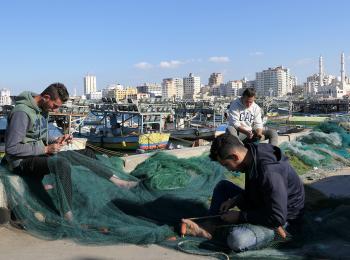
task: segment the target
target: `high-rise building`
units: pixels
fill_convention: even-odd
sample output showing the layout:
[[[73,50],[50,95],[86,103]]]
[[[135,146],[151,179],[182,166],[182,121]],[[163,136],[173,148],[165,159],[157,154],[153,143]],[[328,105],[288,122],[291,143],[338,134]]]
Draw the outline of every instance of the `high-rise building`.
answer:
[[[223,77],[222,73],[212,73],[209,78],[208,83],[209,86],[218,86],[222,84],[223,82]]]
[[[184,91],[184,99],[188,99],[193,100],[195,95],[196,95],[201,92],[200,91],[201,84],[200,81],[200,77],[196,76],[193,76],[193,74],[191,72],[188,77],[184,77],[183,79]]]
[[[162,97],[165,98],[172,98],[176,97],[176,90],[175,85],[173,79],[169,78],[170,79],[163,79],[162,86]]]
[[[222,96],[232,97],[233,96],[238,96],[239,94],[239,90],[242,89],[243,85],[243,82],[240,80],[233,80],[235,81],[230,81],[225,84],[222,84],[220,85],[221,89],[220,94]]]
[[[125,87],[119,84],[112,84],[114,85],[110,85],[107,89],[102,90],[102,95],[103,97],[114,98],[118,101],[120,100],[124,100],[128,98],[134,98],[137,94],[137,89],[133,87]]]
[[[263,96],[272,96],[277,97],[286,95],[290,88],[291,80],[289,69],[280,66],[275,68],[270,68],[261,72],[256,72],[256,88],[258,95]]]
[[[95,91],[97,92],[92,92],[86,95],[86,99],[91,100],[98,100],[102,99],[102,91]]]
[[[183,79],[181,78],[165,78],[167,79],[163,79],[162,86],[162,97],[166,98],[175,97],[178,99],[182,99],[183,97]]]
[[[173,80],[175,85],[176,91],[176,98],[181,99],[183,99],[184,91],[183,79],[181,78],[173,78]]]
[[[137,93],[149,94],[151,98],[152,97],[161,97],[162,95],[162,86],[156,83],[144,83],[143,85],[137,86]]]
[[[168,79],[163,79],[162,86],[162,97],[165,98],[172,98],[176,97],[176,88],[174,80],[171,78],[166,78]]]
[[[91,94],[89,93],[96,92],[97,88],[96,87],[96,76],[90,75],[86,75],[84,78],[84,95]]]

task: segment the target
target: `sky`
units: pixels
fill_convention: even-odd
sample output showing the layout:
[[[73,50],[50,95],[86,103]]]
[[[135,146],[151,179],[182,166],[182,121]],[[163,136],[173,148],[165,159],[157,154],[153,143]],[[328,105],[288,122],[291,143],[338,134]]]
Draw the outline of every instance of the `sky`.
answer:
[[[344,51],[346,59],[346,71],[350,70],[350,21],[349,17],[350,1],[343,0],[175,0],[32,0],[0,0],[0,88],[8,88],[14,96],[25,90],[39,92],[53,82],[63,82],[72,94],[75,88],[78,94],[83,94],[83,77],[88,74],[96,75],[98,89],[104,88],[111,84],[117,83],[128,86],[136,86],[146,82],[161,82],[164,77],[183,77],[191,73],[201,77],[201,82],[207,84],[210,74],[214,72],[222,72],[226,81],[247,78],[253,81],[256,72],[281,65],[290,69],[291,74],[297,76],[299,83],[305,82],[307,76],[318,72],[318,56],[323,55],[325,72],[336,76],[340,76],[340,54]]]

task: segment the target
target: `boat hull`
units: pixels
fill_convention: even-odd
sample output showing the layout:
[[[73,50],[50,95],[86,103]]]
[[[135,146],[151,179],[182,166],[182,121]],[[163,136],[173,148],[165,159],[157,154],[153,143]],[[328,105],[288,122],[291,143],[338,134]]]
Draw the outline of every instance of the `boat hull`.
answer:
[[[188,140],[192,140],[190,141],[201,139],[210,140],[214,138],[215,136],[215,129],[203,128],[194,129],[196,128],[191,128],[189,129],[183,129],[171,130],[170,133],[170,138],[178,138]]]
[[[112,150],[135,150],[139,149],[143,150],[147,150],[164,149],[168,144],[170,134],[164,133],[150,133],[148,134],[135,135],[123,136],[87,136],[88,142],[93,145]]]

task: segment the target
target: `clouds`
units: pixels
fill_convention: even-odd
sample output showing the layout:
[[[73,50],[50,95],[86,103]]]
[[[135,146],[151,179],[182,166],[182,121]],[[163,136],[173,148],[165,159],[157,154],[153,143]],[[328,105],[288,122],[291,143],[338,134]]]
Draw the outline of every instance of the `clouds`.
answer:
[[[256,52],[251,52],[250,51],[249,56],[263,56],[264,54],[264,52],[260,51],[254,51]]]
[[[141,62],[140,62],[136,64],[134,64],[134,67],[142,70],[145,70],[153,68],[153,65],[147,62],[143,62],[145,61]]]
[[[171,60],[169,61],[161,61],[159,65],[160,68],[176,68],[183,64],[184,64],[186,63],[178,60]]]
[[[137,62],[139,63],[134,64],[134,67],[141,70],[156,69],[156,68],[161,69],[173,69],[178,68],[184,65],[194,63],[201,63],[205,64],[206,59],[205,61],[201,58],[188,58],[190,59],[182,60],[173,59],[171,60],[164,60],[159,62],[158,64],[145,61]],[[212,56],[207,59],[207,62],[214,63],[226,63],[230,62],[230,58],[226,56]]]
[[[230,58],[226,56],[213,56],[209,58],[209,61],[215,63],[226,63],[230,62]]]

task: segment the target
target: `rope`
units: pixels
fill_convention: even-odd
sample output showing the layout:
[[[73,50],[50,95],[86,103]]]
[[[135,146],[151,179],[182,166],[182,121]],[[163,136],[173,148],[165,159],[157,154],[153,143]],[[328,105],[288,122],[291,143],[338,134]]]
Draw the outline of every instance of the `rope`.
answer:
[[[86,147],[88,147],[98,152],[113,156],[123,157],[125,154],[126,153],[116,152],[118,151],[113,151],[103,148],[87,143],[86,142]]]
[[[201,252],[198,248],[198,252],[196,249],[187,249],[183,248],[183,245],[192,242],[196,243],[199,241],[191,240],[184,240],[186,241],[182,241],[177,244],[177,248],[182,252],[189,254],[207,256],[212,256],[221,259],[230,260],[229,256],[226,254],[222,252]]]

